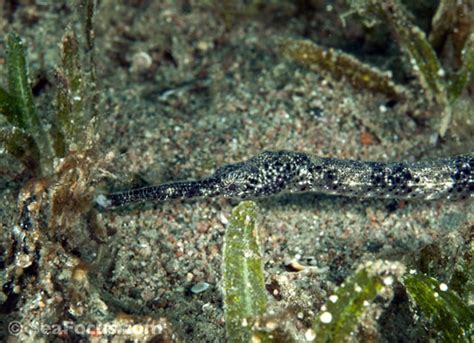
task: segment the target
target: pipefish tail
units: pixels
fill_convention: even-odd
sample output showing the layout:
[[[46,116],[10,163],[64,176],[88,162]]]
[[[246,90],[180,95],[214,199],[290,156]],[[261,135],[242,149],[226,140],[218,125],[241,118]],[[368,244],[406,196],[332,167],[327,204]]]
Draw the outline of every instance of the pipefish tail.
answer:
[[[474,197],[474,154],[463,155],[440,159],[414,162],[379,162],[323,158],[303,153],[287,151],[266,151],[248,160],[220,167],[211,176],[195,181],[178,181],[99,196],[95,199],[98,205],[105,208],[121,206],[129,203],[147,201],[166,201],[182,199],[222,197],[242,199],[266,197],[281,193],[313,192],[362,198],[408,199],[430,200],[443,198],[450,199],[465,199]]]

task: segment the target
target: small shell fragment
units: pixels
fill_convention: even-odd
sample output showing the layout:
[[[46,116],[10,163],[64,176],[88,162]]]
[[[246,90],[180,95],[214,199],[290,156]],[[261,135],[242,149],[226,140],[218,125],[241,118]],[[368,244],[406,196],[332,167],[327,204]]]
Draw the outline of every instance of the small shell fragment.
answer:
[[[191,291],[192,293],[197,294],[205,292],[209,287],[210,286],[208,283],[204,282],[198,282],[198,283],[193,286],[192,285]]]

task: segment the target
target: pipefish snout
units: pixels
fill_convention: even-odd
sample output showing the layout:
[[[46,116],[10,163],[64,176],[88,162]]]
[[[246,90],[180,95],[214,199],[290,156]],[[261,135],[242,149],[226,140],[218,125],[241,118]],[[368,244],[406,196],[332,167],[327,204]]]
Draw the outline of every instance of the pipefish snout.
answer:
[[[178,181],[99,196],[95,199],[98,205],[105,208],[115,207],[134,202],[151,201],[166,201],[181,199],[224,197],[241,199],[266,197],[281,193],[315,192],[329,194],[363,198],[414,199],[428,200],[444,198],[449,199],[465,199],[474,197],[474,154],[463,155],[440,159],[414,162],[376,162],[317,157],[309,154],[287,151],[266,151],[246,161],[227,165],[217,169],[215,173],[206,178],[194,181]]]

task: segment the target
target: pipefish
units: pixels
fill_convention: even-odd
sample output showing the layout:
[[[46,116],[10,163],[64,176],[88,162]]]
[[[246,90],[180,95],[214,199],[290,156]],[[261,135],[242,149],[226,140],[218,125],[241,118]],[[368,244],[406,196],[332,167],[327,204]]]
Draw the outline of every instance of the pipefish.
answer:
[[[288,151],[266,151],[245,161],[220,167],[208,177],[194,181],[179,181],[103,195],[99,195],[96,199],[98,205],[105,208],[121,206],[130,203],[146,201],[157,201],[162,202],[180,199],[223,197],[242,199],[266,197],[282,193],[313,192],[362,198],[413,199],[428,200],[444,198],[449,199],[465,199],[474,197],[474,154],[463,155],[440,159],[412,162],[405,161],[395,162],[382,162],[351,160],[319,157],[304,153]]]

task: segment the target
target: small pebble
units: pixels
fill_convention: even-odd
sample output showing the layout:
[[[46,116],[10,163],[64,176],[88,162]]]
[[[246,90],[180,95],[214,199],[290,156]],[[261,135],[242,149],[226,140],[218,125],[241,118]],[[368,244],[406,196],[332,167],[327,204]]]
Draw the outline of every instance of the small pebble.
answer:
[[[316,338],[316,334],[312,329],[308,329],[305,333],[305,339],[308,341],[312,341]]]
[[[221,212],[220,214],[219,212],[219,217],[218,217],[220,221],[223,225],[225,225],[229,224],[229,221],[225,215]]]
[[[394,278],[392,276],[388,276],[384,278],[383,281],[384,285],[389,286],[393,284],[394,280]]]
[[[203,293],[204,292],[208,289],[210,285],[208,283],[204,282],[200,282],[196,284],[191,288],[191,292],[195,294]]]
[[[141,73],[147,71],[152,66],[153,62],[153,61],[151,57],[147,52],[142,51],[137,53],[133,54],[130,70],[133,73]]]
[[[327,324],[331,322],[332,320],[332,314],[329,312],[323,312],[320,316],[320,318],[321,322]]]
[[[448,290],[448,286],[444,283],[442,283],[439,285],[439,289],[442,291],[446,291]]]
[[[301,264],[297,261],[296,260],[292,260],[287,264],[287,268],[291,271],[293,271],[297,272],[301,271],[305,269],[305,266]]]

